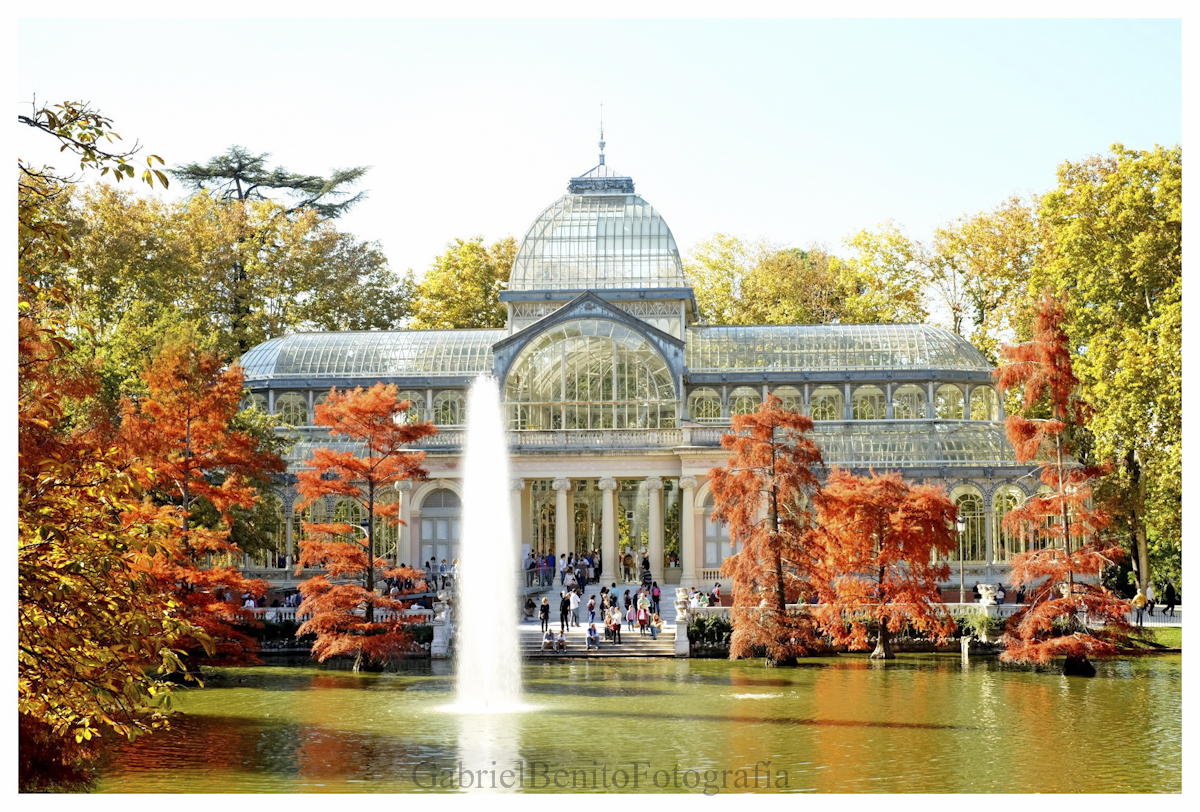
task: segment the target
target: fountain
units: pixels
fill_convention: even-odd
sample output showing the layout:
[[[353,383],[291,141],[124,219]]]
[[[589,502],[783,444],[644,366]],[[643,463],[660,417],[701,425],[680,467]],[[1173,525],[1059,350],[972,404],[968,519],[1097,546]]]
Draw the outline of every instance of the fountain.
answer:
[[[513,537],[509,486],[509,458],[498,385],[493,377],[479,377],[472,386],[468,398],[468,425],[464,467],[463,522],[454,611],[457,684],[457,698],[449,710],[461,713],[509,713],[523,710],[517,610],[518,561],[516,541]]]

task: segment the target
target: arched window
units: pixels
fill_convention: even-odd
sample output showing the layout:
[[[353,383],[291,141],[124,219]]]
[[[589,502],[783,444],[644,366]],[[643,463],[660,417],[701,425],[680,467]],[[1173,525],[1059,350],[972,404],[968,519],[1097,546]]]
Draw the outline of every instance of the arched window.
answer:
[[[995,421],[999,419],[998,399],[995,391],[991,386],[985,385],[973,387],[970,400],[970,419],[975,420]]]
[[[242,409],[255,409],[265,414],[268,412],[268,400],[266,396],[260,393],[250,393],[242,402]]]
[[[677,422],[678,398],[671,372],[662,356],[644,335],[607,319],[579,319],[552,326],[528,344],[519,354],[506,378],[505,393],[511,429],[673,428]]]
[[[811,416],[814,421],[839,420],[843,420],[843,395],[836,387],[820,387],[813,391],[810,397],[810,404]]]
[[[919,386],[908,384],[893,389],[893,418],[899,420],[926,419],[926,392]]]
[[[985,562],[986,551],[985,516],[982,494],[972,486],[961,486],[952,493],[952,500],[958,511],[959,518],[965,520],[966,526],[950,559],[957,561],[961,552],[964,562]]]
[[[714,497],[710,494],[705,504],[704,513],[704,526],[705,530],[704,547],[704,568],[718,568],[727,557],[741,551],[743,544],[738,544],[736,551],[730,548],[729,526],[723,522],[714,522],[712,516],[715,505]]]
[[[964,401],[962,389],[955,385],[947,384],[939,387],[936,391],[934,401],[935,413],[938,419],[959,420],[964,419]]]
[[[688,403],[691,420],[695,422],[722,422],[720,395],[716,391],[710,388],[700,388],[692,391]]]
[[[853,420],[877,420],[886,418],[886,399],[883,391],[878,386],[869,385],[858,387],[854,392],[852,398]]]
[[[436,426],[459,426],[463,424],[465,417],[464,399],[462,393],[456,390],[444,390],[435,395],[433,405],[433,421]]]
[[[800,391],[794,387],[786,386],[775,388],[772,393],[781,400],[782,408],[789,411],[803,412],[803,399]]]
[[[411,403],[405,413],[408,424],[418,423],[424,421],[425,408],[426,402],[424,393],[416,390],[398,392],[397,398],[402,401],[406,400]]]
[[[323,498],[319,498],[310,505],[304,509],[300,509],[298,500],[293,510],[292,520],[293,524],[293,538],[296,549],[295,555],[299,556],[299,545],[300,539],[304,538],[304,530],[303,526],[305,523],[318,524],[326,522],[327,514],[325,507],[325,502]]]
[[[420,506],[421,522],[421,531],[420,543],[421,561],[412,565],[423,568],[428,561],[435,572],[443,559],[448,564],[459,556],[459,545],[461,522],[461,501],[455,492],[446,488],[440,488],[427,495]]]
[[[344,540],[357,540],[363,538],[365,532],[363,526],[366,516],[366,512],[362,505],[355,499],[340,499],[335,504],[331,522],[352,525],[352,530],[344,536]]]
[[[308,419],[307,398],[303,392],[286,392],[276,396],[275,401],[275,408],[276,414],[283,423],[294,426],[308,425]]]
[[[749,414],[757,411],[761,403],[761,395],[758,390],[751,387],[737,387],[730,394],[730,415],[737,415]]]
[[[994,559],[998,562],[1006,562],[1011,556],[1024,551],[1024,535],[1021,531],[1012,532],[1006,531],[1004,527],[1004,519],[1022,503],[1024,496],[1015,486],[1007,485],[998,489],[993,498],[993,527],[992,531]]]
[[[398,502],[399,494],[393,489],[388,488],[376,496],[376,512],[374,522],[374,543],[376,555],[383,557],[392,562],[397,562],[397,549],[399,534],[399,526],[395,522],[399,515],[384,515],[380,510],[395,510],[394,506]]]

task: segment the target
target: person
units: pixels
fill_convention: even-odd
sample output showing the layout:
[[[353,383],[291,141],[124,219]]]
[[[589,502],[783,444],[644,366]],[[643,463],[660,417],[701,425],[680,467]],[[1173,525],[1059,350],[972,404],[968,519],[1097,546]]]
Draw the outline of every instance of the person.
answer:
[[[629,589],[626,589],[624,593],[623,600],[624,609],[628,610],[632,604],[632,600]]]
[[[539,608],[541,621],[541,627],[543,632],[549,632],[550,614],[550,605],[547,597],[543,597]]]
[[[625,617],[629,627],[629,631],[633,630],[637,617],[637,611],[634,606],[630,603],[625,613]]]
[[[532,551],[529,551],[525,564],[526,576],[526,587],[529,588],[533,586],[533,584],[537,562]]]
[[[639,590],[638,597],[636,602],[639,609],[644,608],[648,610],[652,608],[652,601],[645,588]]]
[[[1173,617],[1178,596],[1172,580],[1168,580],[1167,584],[1164,590],[1164,616],[1169,615]]]
[[[555,650],[561,652],[566,652],[566,640],[564,632],[560,630],[559,634],[555,639]]]
[[[659,614],[655,612],[650,620],[648,628],[653,640],[656,640],[658,633],[663,629],[663,622]]]
[[[716,582],[713,589],[710,593],[710,605],[716,606],[720,606],[720,583]]]
[[[1018,588],[1015,600],[1016,604],[1024,604],[1025,600],[1026,593],[1025,586],[1023,585]]]
[[[577,584],[576,578],[574,574],[570,569],[563,570],[563,585],[569,590],[574,591]]]
[[[389,597],[394,600],[399,599],[400,591],[398,586],[394,581],[390,588],[389,593]]]
[[[442,558],[440,564],[439,569],[439,573],[441,581],[441,588],[445,589],[447,584],[448,574],[448,566],[445,558]]]
[[[575,590],[571,590],[568,597],[572,620],[572,625],[576,627],[580,626],[578,615],[578,610],[580,603],[580,599],[579,595]]]
[[[566,591],[560,592],[560,630],[564,631],[569,627],[570,604],[570,600]]]
[[[700,597],[699,592],[693,589],[688,600],[688,605],[689,609],[695,609],[700,607]]]
[[[541,648],[542,651],[549,650],[554,650],[555,646],[555,639],[553,633],[547,629],[544,634],[542,639]]]
[[[251,608],[249,609],[257,608],[257,605],[255,601],[253,596],[249,593],[244,593],[244,601],[243,608]]]
[[[637,617],[640,635],[644,637],[647,633],[647,628],[649,624],[649,611],[645,606],[640,606],[637,611]]]
[[[660,612],[661,591],[656,581],[652,583],[651,596],[653,611],[656,613]]]
[[[634,561],[631,553],[626,553],[623,558],[622,562],[623,566],[623,573],[624,581],[628,582],[632,581],[632,572]]]
[[[1006,593],[1002,585],[998,583],[997,585],[996,602],[998,605],[1004,603]]]
[[[981,594],[979,588],[979,583],[980,582],[976,581],[972,589],[973,599],[974,602],[979,602],[981,598]]]
[[[569,567],[565,553],[559,555],[561,560],[559,567],[561,580],[560,585],[565,586],[566,582],[566,578]]]
[[[523,620],[532,620],[536,610],[536,606],[532,598],[532,597],[527,596],[523,606]]]
[[[1148,582],[1146,591],[1147,611],[1147,615],[1152,617],[1156,603],[1156,597],[1152,581]]]
[[[1148,599],[1140,587],[1132,601],[1132,603],[1136,611],[1136,623],[1139,628],[1143,626],[1143,616],[1145,607]]]
[[[608,623],[614,645],[619,645],[621,642],[621,623],[620,610],[615,606],[613,606],[608,617]]]
[[[591,596],[588,601],[587,608],[589,619],[589,624],[594,624],[597,605],[595,596]]]
[[[599,649],[599,637],[594,623],[590,623],[588,629],[586,639],[586,649]]]
[[[586,559],[587,569],[587,582],[590,584],[594,582],[595,578],[595,568],[594,559],[590,556]]]

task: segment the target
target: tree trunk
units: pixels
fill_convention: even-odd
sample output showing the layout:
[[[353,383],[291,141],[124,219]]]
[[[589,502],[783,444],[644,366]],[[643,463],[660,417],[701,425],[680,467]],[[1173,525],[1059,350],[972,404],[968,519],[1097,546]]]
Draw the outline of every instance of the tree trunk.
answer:
[[[357,651],[352,670],[355,673],[359,673],[362,669],[365,659],[363,650],[360,647]]]
[[[892,648],[890,631],[887,627],[886,621],[880,621],[877,646],[870,656],[870,659],[895,659],[895,654]]]

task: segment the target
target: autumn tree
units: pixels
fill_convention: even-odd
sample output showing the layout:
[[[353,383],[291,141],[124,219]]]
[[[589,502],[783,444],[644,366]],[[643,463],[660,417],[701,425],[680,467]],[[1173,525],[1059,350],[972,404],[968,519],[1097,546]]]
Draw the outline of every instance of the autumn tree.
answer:
[[[242,576],[238,568],[243,552],[231,538],[237,508],[247,512],[255,507],[261,487],[269,483],[269,476],[285,470],[281,458],[262,449],[258,437],[232,427],[243,395],[241,368],[225,368],[217,357],[198,348],[192,335],[167,343],[145,370],[146,396],[122,403],[120,441],[130,460],[138,466],[138,478],[148,498],[138,513],[171,526],[171,537],[155,560],[155,572],[165,589],[175,591],[184,616],[212,637],[217,661],[236,662],[254,659],[255,641],[240,628],[253,620],[242,606],[244,594],[263,595],[268,584]],[[205,507],[215,520],[203,524],[196,519]]]
[[[518,247],[514,238],[508,237],[485,247],[482,236],[475,236],[468,240],[457,239],[448,245],[446,251],[436,258],[419,283],[412,281],[411,271],[407,282],[413,289],[413,327],[419,329],[501,328],[506,325],[507,310],[499,300],[499,292],[507,285]]]
[[[69,258],[72,247],[64,205],[75,178],[50,167],[37,167],[18,161],[17,457],[18,643],[18,779],[22,791],[77,789],[87,784],[100,736],[130,736],[165,725],[171,690],[155,674],[175,670],[179,663],[174,646],[204,636],[175,612],[174,599],[158,590],[148,567],[163,528],[151,523],[127,523],[122,514],[137,505],[137,483],[95,426],[76,418],[76,404],[91,397],[98,385],[90,369],[77,363],[69,334],[82,328],[69,322],[70,298],[62,288],[48,282],[44,272]],[[87,170],[109,170],[119,177],[133,177],[133,152],[107,146],[117,139],[108,119],[85,103],[69,102],[19,117],[19,122],[49,134]]]
[[[720,573],[732,580],[733,626],[730,653],[732,659],[751,657],[764,650],[769,664],[787,665],[822,648],[809,615],[786,609],[807,587],[807,578],[818,555],[808,502],[820,485],[814,469],[823,465],[820,449],[805,434],[814,428],[811,418],[783,408],[780,398],[770,394],[756,413],[732,416],[732,430],[720,440],[729,455],[726,466],[714,468],[709,473],[714,499],[713,519],[728,523],[731,545],[742,545],[739,552],[725,559]]]
[[[824,487],[817,516],[824,553],[817,581],[822,602],[817,614],[823,629],[833,642],[855,649],[867,649],[871,632],[877,637],[872,659],[894,659],[890,638],[908,626],[931,637],[945,639],[956,627],[941,601],[938,583],[950,574],[945,559],[955,548],[955,508],[940,485],[906,483],[898,471],[859,477],[843,469],[833,469]]]
[[[1001,348],[1005,362],[995,373],[1002,389],[1021,388],[1024,408],[1033,415],[1040,409],[1045,417],[1010,415],[1005,420],[1006,432],[1018,462],[1033,464],[1044,487],[1005,516],[1005,530],[1026,537],[1028,548],[1010,559],[1012,584],[1030,588],[1026,606],[1008,620],[1002,657],[1006,661],[1043,663],[1065,655],[1064,673],[1094,676],[1093,658],[1114,657],[1127,651],[1132,629],[1126,618],[1130,606],[1093,579],[1124,556],[1119,544],[1106,540],[1101,533],[1110,519],[1105,511],[1091,504],[1092,484],[1100,472],[1093,466],[1083,466],[1072,460],[1069,429],[1084,427],[1090,410],[1075,394],[1079,383],[1073,372],[1069,339],[1064,329],[1065,313],[1061,303],[1047,291],[1041,298],[1031,341]]]
[[[1183,496],[1182,481],[1183,392],[1182,151],[1179,145],[1134,151],[1116,143],[1109,153],[1059,165],[1057,187],[1042,197],[1039,213],[1045,229],[1045,246],[1031,282],[1035,292],[1047,287],[1064,303],[1066,318],[1062,324],[1074,347],[1087,347],[1072,358],[1081,396],[1095,408],[1088,425],[1097,457],[1113,461],[1098,488],[1111,496],[1112,528],[1126,539],[1140,587],[1146,587],[1154,573],[1160,579],[1181,577]]]
[[[298,629],[297,635],[316,634],[312,652],[322,662],[330,657],[353,655],[355,671],[370,663],[384,663],[404,651],[412,644],[411,619],[402,614],[409,604],[376,593],[376,572],[381,569],[386,577],[422,582],[425,573],[409,568],[389,568],[389,561],[375,554],[376,517],[393,524],[399,523],[397,502],[381,502],[381,495],[401,480],[425,478],[424,452],[407,450],[412,443],[437,432],[431,423],[410,423],[405,414],[411,402],[397,399],[396,385],[377,384],[371,388],[340,392],[335,389],[316,408],[315,425],[328,427],[330,435],[356,445],[353,451],[317,446],[307,468],[296,475],[302,509],[329,495],[360,503],[367,518],[364,530],[343,522],[304,523],[298,570],[323,569],[324,573],[311,576],[299,587],[304,599],[297,614],[309,616]]]

